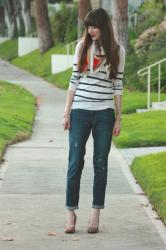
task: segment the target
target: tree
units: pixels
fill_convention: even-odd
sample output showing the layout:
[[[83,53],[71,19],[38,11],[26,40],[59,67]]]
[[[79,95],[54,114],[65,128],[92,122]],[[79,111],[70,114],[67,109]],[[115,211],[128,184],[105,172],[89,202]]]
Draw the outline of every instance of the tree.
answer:
[[[21,26],[22,22],[25,28],[25,34],[27,35],[31,30],[31,24],[30,7],[31,1],[29,0],[3,0],[3,3],[5,15],[5,20],[7,27],[8,32],[8,36],[12,38],[15,36],[15,35],[16,28],[18,36],[21,30]]]
[[[14,20],[12,21],[16,22],[17,34],[18,35],[20,34],[21,30],[22,17],[21,14],[21,8],[20,1],[22,0],[15,0],[13,1],[14,7],[14,8],[16,11],[15,17],[13,17]]]
[[[5,20],[4,11],[4,7],[2,1],[0,0],[0,35],[5,35]]]
[[[17,10],[15,13],[15,8],[14,1],[10,0],[3,0],[4,11],[5,15],[5,22],[7,26],[8,36],[12,38],[14,37],[14,33],[16,26],[16,22],[15,18],[17,14]]]
[[[82,35],[83,30],[84,26],[83,28],[84,19],[88,12],[92,9],[91,2],[90,0],[80,0],[79,3],[78,19],[78,37],[79,39]]]
[[[122,0],[124,1],[118,0],[112,0],[112,20],[115,36],[116,40],[123,45],[126,50],[127,50],[129,45],[128,38],[128,0]]]
[[[43,53],[49,49],[53,45],[53,41],[52,36],[50,23],[49,19],[48,12],[47,0],[35,0],[35,15],[37,30],[39,40],[39,44],[40,52]]]
[[[31,32],[31,14],[30,16],[31,1],[29,0],[20,0],[19,3],[20,1],[21,8],[21,12],[23,20],[24,20],[25,34],[27,34]]]

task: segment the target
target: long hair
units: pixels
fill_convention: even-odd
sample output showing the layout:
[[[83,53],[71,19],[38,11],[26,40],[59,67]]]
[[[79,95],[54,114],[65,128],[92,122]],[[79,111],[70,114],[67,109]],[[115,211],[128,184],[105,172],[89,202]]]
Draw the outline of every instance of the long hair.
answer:
[[[102,8],[98,8],[90,11],[85,18],[84,22],[85,26],[85,30],[83,38],[83,45],[80,54],[78,66],[79,72],[83,72],[84,65],[86,61],[88,51],[93,41],[89,33],[88,32],[88,26],[94,26],[100,29],[101,34],[100,36],[101,46],[103,47],[106,57],[106,63],[109,67],[110,75],[109,73],[109,78],[111,79],[115,79],[117,74],[119,61],[119,56],[118,52],[120,47],[115,40],[114,35],[112,24],[112,23],[109,16],[106,11]]]

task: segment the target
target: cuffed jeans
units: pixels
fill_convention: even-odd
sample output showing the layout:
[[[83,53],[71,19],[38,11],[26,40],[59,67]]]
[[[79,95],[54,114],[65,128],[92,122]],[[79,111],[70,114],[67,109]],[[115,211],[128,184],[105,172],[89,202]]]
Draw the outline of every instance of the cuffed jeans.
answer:
[[[71,112],[70,124],[69,135],[69,146],[68,169],[67,175],[66,198],[66,209],[71,210],[78,209],[79,198],[80,184],[81,176],[84,165],[84,159],[86,143],[92,130],[93,142],[94,140],[93,162],[94,170],[93,193],[93,197],[92,208],[104,208],[105,194],[106,186],[107,182],[108,160],[108,155],[110,151],[112,138],[112,134],[115,118],[114,109],[108,108],[109,109],[93,111],[91,110],[77,109],[73,109]]]

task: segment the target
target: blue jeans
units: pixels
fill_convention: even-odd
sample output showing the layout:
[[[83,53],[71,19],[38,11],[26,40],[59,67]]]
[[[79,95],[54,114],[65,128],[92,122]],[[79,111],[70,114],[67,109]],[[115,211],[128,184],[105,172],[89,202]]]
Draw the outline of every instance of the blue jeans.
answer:
[[[69,146],[68,169],[67,175],[66,198],[66,209],[71,210],[78,209],[79,198],[80,184],[81,176],[84,165],[84,159],[86,143],[92,130],[93,141],[94,140],[93,160],[94,172],[93,193],[93,197],[92,208],[104,208],[105,194],[106,187],[107,181],[108,159],[108,155],[110,151],[112,138],[112,134],[115,118],[114,109],[108,108],[109,109],[93,111],[91,110],[77,109],[73,109],[71,112],[69,135]]]

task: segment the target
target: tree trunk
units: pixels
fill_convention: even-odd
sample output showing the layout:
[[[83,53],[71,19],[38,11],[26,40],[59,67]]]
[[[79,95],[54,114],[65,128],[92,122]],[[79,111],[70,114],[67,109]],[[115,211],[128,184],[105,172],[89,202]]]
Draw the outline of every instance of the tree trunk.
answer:
[[[17,27],[17,31],[20,31],[21,28],[20,21],[21,16],[20,15],[21,7],[19,1],[20,0],[3,0],[4,9],[5,15],[5,22],[7,26],[7,30],[8,36],[12,38],[14,37],[16,33],[15,32]]]
[[[15,0],[13,1],[14,5],[15,19],[17,28],[18,36],[20,35],[21,29],[21,20],[22,22],[21,17],[21,8],[20,1],[19,0]]]
[[[37,29],[38,36],[39,40],[39,44],[40,52],[43,53],[49,49],[53,45],[53,41],[52,37],[51,28],[48,15],[48,11],[47,0],[35,0],[35,14]]]
[[[164,5],[166,8],[166,0],[163,0]]]
[[[13,17],[14,17],[14,5],[12,0],[3,0],[4,9],[5,17],[5,22],[7,26],[7,35],[11,38],[15,37],[14,36],[15,26],[15,21]]]
[[[0,32],[2,36],[6,36],[5,23],[5,17],[4,8],[2,5],[0,8]]]
[[[26,35],[31,32],[31,22],[30,9],[31,5],[30,7],[31,1],[27,0],[20,0],[21,10],[22,15],[24,23],[25,29],[25,33]]]
[[[112,3],[112,20],[115,36],[115,37],[118,42],[119,43],[123,45],[126,50],[127,50],[129,46],[128,35],[128,0],[122,0],[124,1],[118,0],[113,0]]]
[[[21,30],[21,21],[20,16],[17,16],[16,19],[16,21],[18,33],[19,34]]]
[[[84,19],[88,12],[92,9],[91,5],[91,1],[89,0],[80,0],[79,3],[78,19],[78,40],[81,37],[84,29]]]

